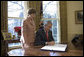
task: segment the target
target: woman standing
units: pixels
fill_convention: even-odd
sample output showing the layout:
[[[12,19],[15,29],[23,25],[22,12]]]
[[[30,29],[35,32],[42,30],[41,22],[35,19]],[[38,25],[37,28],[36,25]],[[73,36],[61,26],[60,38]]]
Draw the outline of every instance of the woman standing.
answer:
[[[20,40],[22,44],[22,48],[24,49],[24,56],[26,56],[30,53],[31,49],[33,46],[33,44],[35,36],[35,31],[36,25],[35,27],[34,19],[36,14],[36,10],[34,9],[29,9],[27,18],[23,21],[23,24],[21,32],[22,32],[22,35]]]

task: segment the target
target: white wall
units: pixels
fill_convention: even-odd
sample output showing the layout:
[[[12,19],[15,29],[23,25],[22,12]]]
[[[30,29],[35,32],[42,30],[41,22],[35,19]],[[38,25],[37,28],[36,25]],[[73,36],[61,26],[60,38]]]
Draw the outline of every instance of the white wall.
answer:
[[[72,40],[75,34],[83,34],[83,24],[75,24],[75,11],[78,10],[83,10],[83,1],[67,1],[67,21],[68,27],[67,25],[68,31],[68,41],[71,46],[70,48],[73,49],[74,48],[73,45],[71,45],[70,41]]]

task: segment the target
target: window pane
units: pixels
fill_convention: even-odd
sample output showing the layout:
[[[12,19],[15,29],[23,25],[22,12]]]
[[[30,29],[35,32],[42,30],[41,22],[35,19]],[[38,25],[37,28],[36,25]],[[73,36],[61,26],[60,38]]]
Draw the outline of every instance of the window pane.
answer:
[[[43,14],[44,24],[48,23],[46,22],[50,20],[48,20],[49,18],[52,23],[52,28],[51,29],[53,37],[56,43],[59,41],[58,37],[59,39],[59,35],[58,28],[59,30],[58,25],[59,13],[59,1],[43,1]],[[57,20],[54,20],[55,18]],[[53,17],[54,19],[52,19]],[[46,21],[46,19],[47,19],[47,20]]]
[[[23,1],[8,1],[8,17],[23,17],[23,15],[24,3]]]
[[[43,1],[43,5],[44,3],[45,5],[51,2],[52,1]]]
[[[57,18],[58,5],[57,1],[43,1],[43,18]]]
[[[8,32],[11,33],[13,34],[11,35],[16,35],[17,38],[17,34],[14,30],[14,27],[19,26],[21,26],[22,22],[22,19],[13,19],[9,18],[8,21]]]
[[[57,42],[57,20],[52,20],[52,32],[54,40]]]

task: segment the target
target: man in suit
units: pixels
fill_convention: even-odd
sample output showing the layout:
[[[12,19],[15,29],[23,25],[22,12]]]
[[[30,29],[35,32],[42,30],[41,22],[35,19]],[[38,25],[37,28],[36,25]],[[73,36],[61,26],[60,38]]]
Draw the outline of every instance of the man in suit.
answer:
[[[48,20],[47,24],[45,24],[43,29],[39,29],[36,33],[36,36],[34,44],[35,46],[44,45],[54,45],[55,43],[52,35],[52,31],[49,29],[52,27],[52,23],[49,21]]]

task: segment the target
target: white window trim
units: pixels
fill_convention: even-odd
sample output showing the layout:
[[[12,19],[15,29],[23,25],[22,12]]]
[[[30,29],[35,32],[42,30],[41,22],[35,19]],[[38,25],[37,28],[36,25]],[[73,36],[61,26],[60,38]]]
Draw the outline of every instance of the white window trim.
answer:
[[[7,18],[18,19],[23,19],[25,18],[17,17],[9,17]]]

